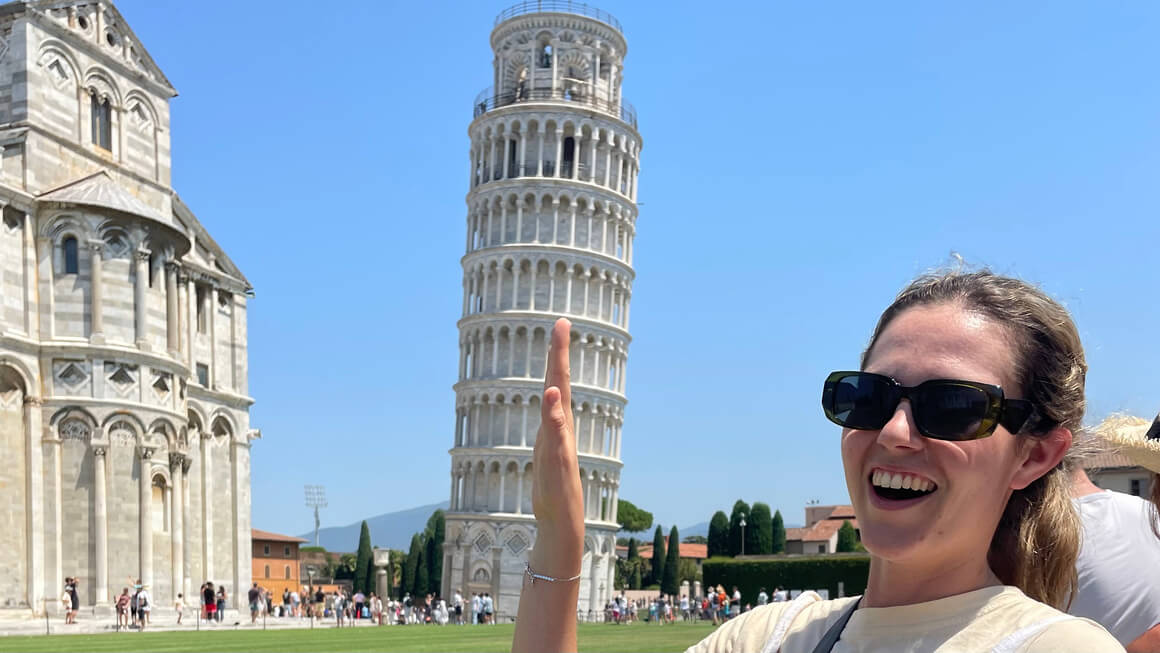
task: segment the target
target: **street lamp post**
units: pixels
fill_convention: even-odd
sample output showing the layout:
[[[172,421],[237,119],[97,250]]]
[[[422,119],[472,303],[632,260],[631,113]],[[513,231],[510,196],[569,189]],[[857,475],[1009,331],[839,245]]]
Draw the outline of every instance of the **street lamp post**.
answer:
[[[744,533],[746,524],[745,517],[745,513],[740,513],[740,520],[739,524],[741,529],[741,544],[740,549],[742,557],[745,553],[745,538]]]
[[[316,608],[313,601],[314,591],[313,584],[313,580],[312,580],[315,569],[314,565],[306,565],[306,569],[308,576],[308,591],[310,594],[307,601],[310,606],[311,629],[314,629],[314,615]]]

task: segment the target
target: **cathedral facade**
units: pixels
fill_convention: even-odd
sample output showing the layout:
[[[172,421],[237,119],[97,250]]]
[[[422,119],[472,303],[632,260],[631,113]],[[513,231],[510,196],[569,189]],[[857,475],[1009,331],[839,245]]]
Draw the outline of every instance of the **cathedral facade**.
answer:
[[[171,187],[169,102],[177,93],[110,1],[27,0],[0,5],[0,455],[0,608],[30,615],[57,611],[65,578],[77,578],[81,612],[110,610],[113,597],[134,578],[149,586],[156,606],[170,605],[180,591],[189,603],[204,580],[227,586],[233,608],[250,583],[250,446],[259,433],[250,427],[247,369],[247,304],[251,285]]]

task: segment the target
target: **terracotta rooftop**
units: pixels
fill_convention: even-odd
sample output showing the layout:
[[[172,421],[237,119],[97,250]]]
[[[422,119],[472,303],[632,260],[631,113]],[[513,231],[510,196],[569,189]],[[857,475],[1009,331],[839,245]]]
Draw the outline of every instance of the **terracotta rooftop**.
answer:
[[[703,559],[708,558],[707,551],[707,544],[703,544],[680,542],[680,558]],[[648,559],[652,559],[653,549],[652,543],[639,545],[638,552],[641,558]],[[665,537],[666,551],[668,546],[668,537]]]
[[[252,529],[252,540],[259,541],[294,542],[307,544],[308,540],[302,538],[269,532],[256,529]]]
[[[853,518],[834,519],[833,518],[820,521],[808,528],[786,528],[786,540],[809,542],[814,541],[828,541],[841,527],[844,521],[850,521],[855,529],[860,528],[857,520]]]
[[[844,505],[840,506],[835,506],[827,519],[836,519],[843,520],[848,519],[852,520],[856,517],[852,506],[848,505]]]

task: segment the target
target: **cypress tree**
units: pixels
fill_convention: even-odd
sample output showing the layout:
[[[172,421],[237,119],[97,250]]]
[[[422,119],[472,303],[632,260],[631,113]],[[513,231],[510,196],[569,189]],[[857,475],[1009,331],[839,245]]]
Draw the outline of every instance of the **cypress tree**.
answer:
[[[371,592],[378,592],[377,580],[378,578],[377,569],[374,563],[373,549],[372,551],[372,555],[367,568],[367,572],[365,580],[365,587],[364,591],[369,594]]]
[[[414,597],[416,594],[417,566],[421,556],[422,546],[420,536],[417,532],[412,538],[409,551],[404,564],[403,573],[403,584],[401,591],[405,593],[409,593]]]
[[[752,505],[752,518],[750,526],[746,528],[746,552],[756,554],[773,554],[773,544],[772,521],[770,508],[766,503],[758,502]]]
[[[772,553],[784,553],[786,548],[786,531],[780,510],[776,510],[772,522],[772,538],[773,544]]]
[[[669,538],[669,545],[663,571],[663,578],[661,582],[661,593],[671,596],[677,595],[679,591],[679,583],[678,574],[680,558],[680,541],[677,527],[674,525],[671,530]]]
[[[416,567],[415,592],[416,597],[424,596],[430,590],[429,581],[429,575],[428,566],[426,558],[426,545],[421,545],[419,551],[419,555]]]
[[[354,573],[354,593],[372,591],[365,585],[368,574],[368,567],[373,572],[373,554],[368,526],[365,520],[363,520],[361,526],[359,542],[357,552],[356,565]]]
[[[627,555],[627,560],[632,560],[640,557],[639,554],[637,544],[635,538],[630,538],[629,541]]]
[[[836,552],[852,552],[856,550],[857,542],[857,537],[856,532],[849,520],[845,520],[839,530],[837,535]]]
[[[650,584],[658,584],[662,582],[665,562],[666,550],[663,532],[660,525],[657,525],[655,530],[652,557],[652,570],[650,576]]]
[[[728,547],[728,554],[731,556],[736,556],[740,554],[742,550],[742,535],[740,523],[742,514],[744,514],[747,524],[747,529],[751,518],[751,511],[748,505],[743,500],[739,499],[735,503],[730,517]]]
[[[427,524],[428,534],[427,560],[428,566],[429,588],[434,593],[441,592],[442,584],[443,546],[445,538],[445,516],[443,510],[436,510],[429,519]]]
[[[630,589],[638,590],[642,588],[641,562],[638,557],[636,564],[633,565],[633,572],[629,583]]]
[[[709,557],[723,556],[728,554],[728,533],[729,523],[728,518],[723,511],[716,511],[712,517],[709,528],[707,539],[707,553]]]

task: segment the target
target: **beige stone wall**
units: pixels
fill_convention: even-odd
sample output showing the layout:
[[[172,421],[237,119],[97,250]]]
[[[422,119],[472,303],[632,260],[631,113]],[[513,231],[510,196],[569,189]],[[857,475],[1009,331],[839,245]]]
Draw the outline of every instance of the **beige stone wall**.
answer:
[[[4,460],[0,467],[0,519],[0,551],[7,551],[9,555],[0,556],[0,608],[19,606],[24,600],[24,580],[27,576],[26,520],[27,516],[26,484],[28,471],[25,450],[25,428],[23,400],[24,392],[12,391],[11,397],[0,394],[0,451],[4,452]]]

